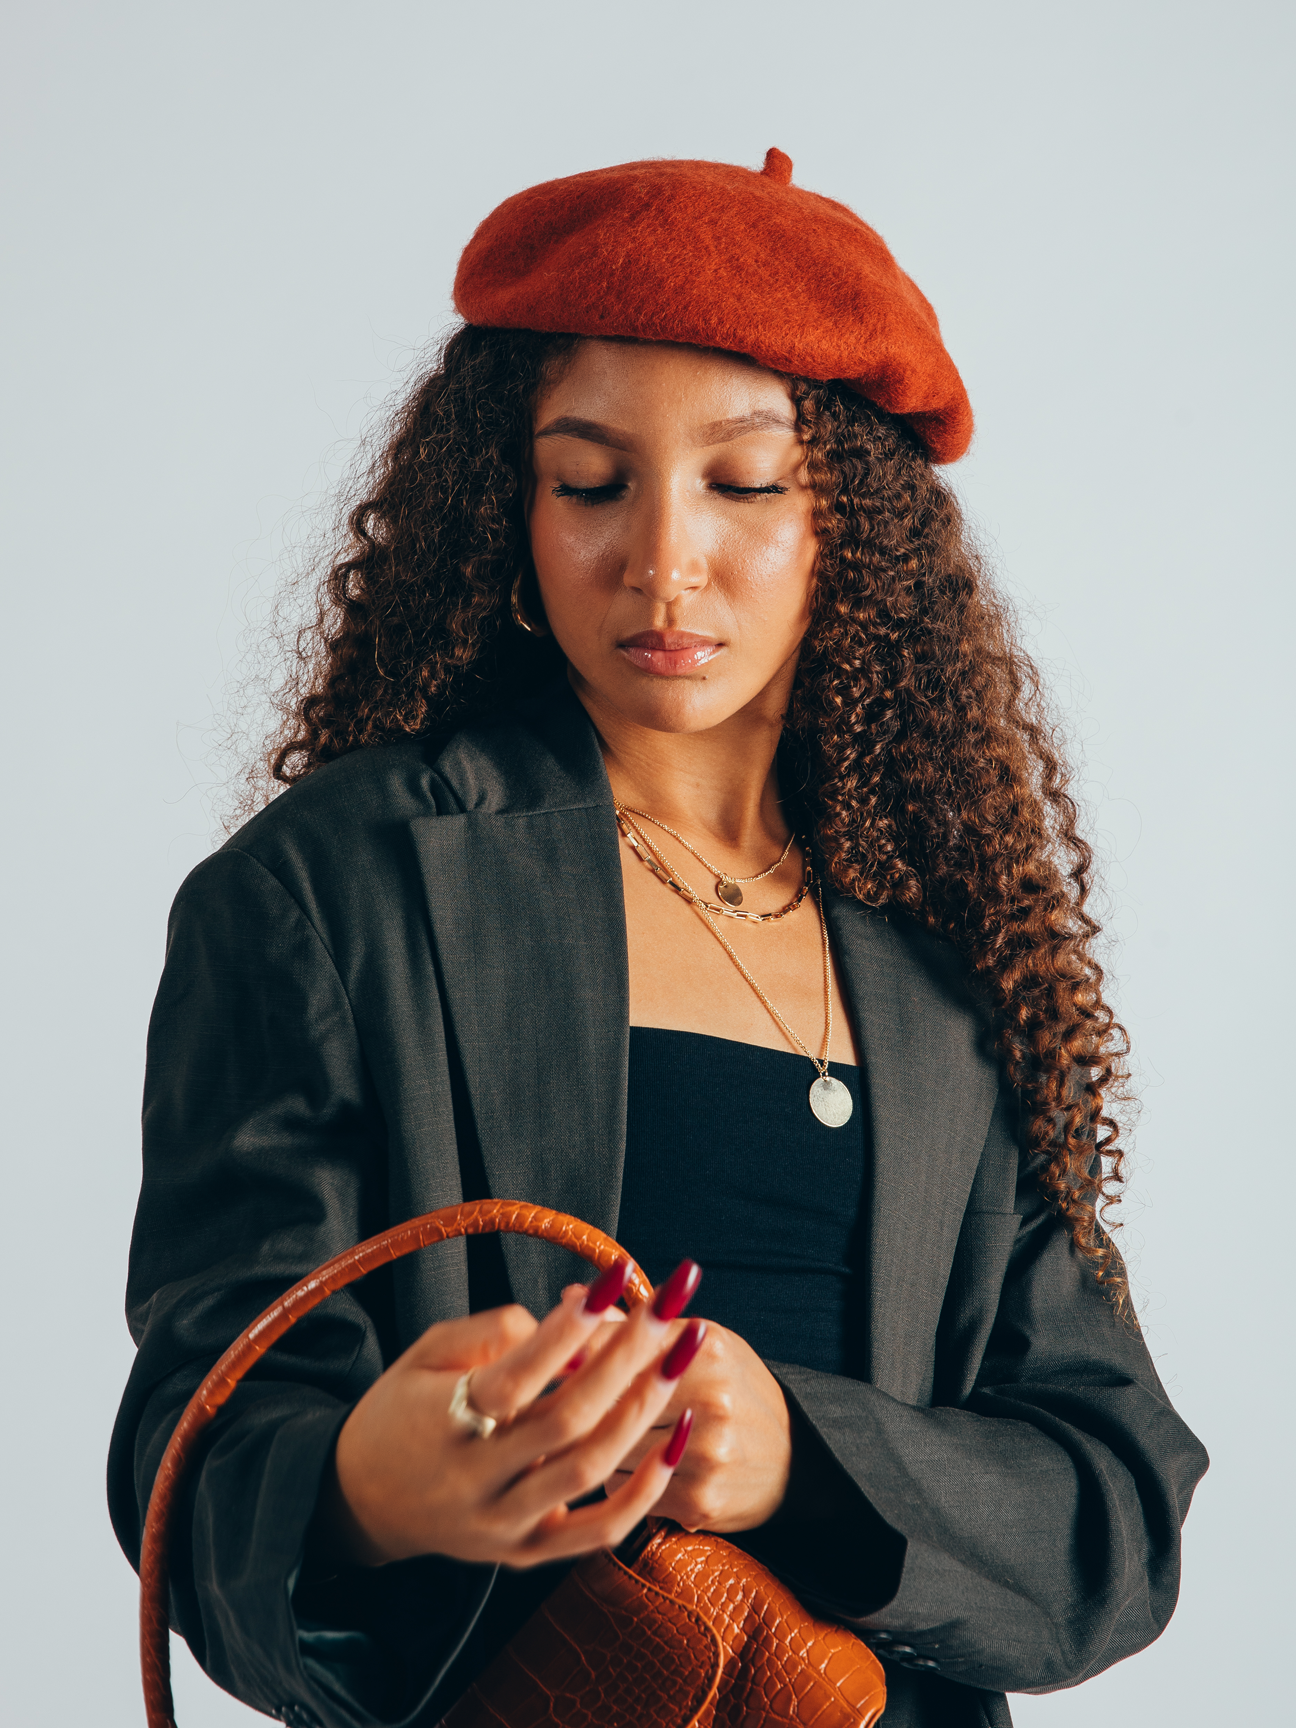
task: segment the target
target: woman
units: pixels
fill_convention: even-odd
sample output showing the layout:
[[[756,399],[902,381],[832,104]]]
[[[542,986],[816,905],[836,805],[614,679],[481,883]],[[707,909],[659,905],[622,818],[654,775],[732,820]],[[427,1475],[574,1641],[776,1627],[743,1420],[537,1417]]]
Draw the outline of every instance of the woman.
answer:
[[[140,1352],[116,1430],[110,1482],[118,1534],[133,1557],[154,1471],[180,1409],[216,1355],[262,1306],[310,1267],[394,1220],[484,1195],[542,1202],[613,1232],[661,1290],[655,1309],[610,1319],[626,1268],[585,1290],[575,1263],[526,1238],[441,1247],[337,1295],[287,1336],[211,1429],[173,1558],[175,1620],[211,1676],[256,1707],[293,1723],[435,1723],[580,1554],[620,1541],[648,1511],[730,1537],[888,1658],[888,1724],[1007,1723],[1003,1691],[1072,1685],[1156,1638],[1175,1603],[1179,1530],[1205,1455],[1171,1409],[1127,1309],[1121,1266],[1097,1214],[1122,1172],[1105,1097],[1120,1077],[1121,1033],[1104,1001],[1086,899],[1090,857],[1023,657],[932,465],[966,449],[971,411],[927,303],[850,211],[791,186],[791,163],[772,150],[762,174],[706,163],[638,163],[533,189],[495,211],[464,253],[455,296],[467,320],[404,407],[328,587],[273,767],[289,789],[192,875],[178,894],[149,1042],[144,1171],[128,1305]]]

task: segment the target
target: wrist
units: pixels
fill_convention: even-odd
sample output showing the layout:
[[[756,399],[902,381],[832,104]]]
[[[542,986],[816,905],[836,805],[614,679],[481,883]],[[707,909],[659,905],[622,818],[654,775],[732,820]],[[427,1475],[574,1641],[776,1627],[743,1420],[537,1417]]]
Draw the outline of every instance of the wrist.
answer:
[[[778,1501],[764,1523],[775,1530],[788,1525],[822,1521],[831,1517],[835,1508],[831,1462],[817,1437],[792,1404],[787,1400],[780,1387],[786,1413],[788,1445],[786,1468]]]
[[[305,1549],[305,1561],[314,1571],[327,1574],[346,1566],[378,1567],[391,1559],[366,1531],[348,1499],[339,1476],[337,1456],[338,1446],[335,1442],[324,1470],[313,1516],[307,1530]]]

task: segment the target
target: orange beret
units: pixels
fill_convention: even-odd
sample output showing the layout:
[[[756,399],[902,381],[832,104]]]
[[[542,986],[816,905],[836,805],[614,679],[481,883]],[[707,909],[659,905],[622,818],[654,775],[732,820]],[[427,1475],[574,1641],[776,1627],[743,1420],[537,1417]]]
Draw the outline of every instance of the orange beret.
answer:
[[[908,423],[936,462],[951,462],[967,451],[974,422],[964,385],[943,344],[935,312],[877,234],[844,205],[791,184],[792,162],[772,148],[761,171],[706,161],[665,159],[624,164],[543,183],[503,201],[479,226],[461,256],[454,287],[455,307],[468,322],[482,326],[678,342],[746,354],[770,369],[818,380],[842,380],[868,400]]]

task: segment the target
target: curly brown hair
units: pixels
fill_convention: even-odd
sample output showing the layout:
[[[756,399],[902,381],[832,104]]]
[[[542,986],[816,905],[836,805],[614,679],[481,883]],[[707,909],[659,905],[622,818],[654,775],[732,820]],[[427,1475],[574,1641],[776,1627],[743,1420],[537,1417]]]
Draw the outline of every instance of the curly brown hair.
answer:
[[[905,427],[843,385],[791,379],[813,489],[820,546],[812,620],[801,655],[786,733],[822,867],[837,889],[872,906],[892,906],[954,942],[994,1015],[1002,1063],[1022,1102],[1025,1136],[1041,1186],[1099,1279],[1124,1307],[1126,1275],[1104,1223],[1126,1177],[1111,1100],[1124,1096],[1128,1042],[1105,997],[1089,900],[1094,854],[1080,833],[1066,765],[1045,711],[1039,678],[988,578],[956,500]],[[532,577],[526,520],[533,408],[542,387],[580,339],[462,326],[447,340],[437,364],[403,403],[347,525],[349,543],[324,573],[316,617],[299,635],[269,764],[274,780],[288,785],[345,752],[413,737],[439,738],[550,681],[564,664],[553,640],[525,635],[510,620],[514,579]]]

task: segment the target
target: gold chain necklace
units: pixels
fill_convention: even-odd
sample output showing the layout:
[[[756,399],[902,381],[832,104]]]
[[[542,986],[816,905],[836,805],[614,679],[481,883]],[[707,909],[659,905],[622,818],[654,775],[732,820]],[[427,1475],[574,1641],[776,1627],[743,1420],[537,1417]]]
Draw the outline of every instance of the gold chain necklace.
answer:
[[[809,846],[806,850],[806,876],[795,902],[773,914],[741,914],[724,907],[711,907],[684,880],[671,872],[660,852],[633,822],[629,809],[614,801],[620,830],[635,853],[655,874],[690,902],[788,1040],[812,1062],[817,1076],[809,1090],[809,1102],[813,1115],[829,1129],[844,1126],[853,1114],[853,1099],[847,1086],[828,1073],[833,1023],[831,953],[821,888],[815,898],[821,929],[824,975],[825,1029],[822,1057],[815,1057],[801,1038],[790,1026],[739,957],[716,923],[715,913],[726,911],[754,922],[783,917],[803,900],[812,880]],[[646,852],[635,843],[637,837]]]
[[[673,837],[715,877],[717,897],[730,909],[741,907],[743,900],[740,884],[749,884],[763,880],[776,872],[787,859],[796,836],[791,833],[779,858],[765,870],[749,876],[736,876],[719,870],[711,863],[681,834],[671,826],[645,811],[615,803],[618,811],[642,818]]]
[[[615,804],[618,827],[637,857],[667,885],[691,903],[706,907],[710,912],[749,922],[766,923],[780,920],[799,907],[813,884],[814,877],[809,852],[807,848],[802,882],[795,896],[781,908],[767,913],[755,913],[741,910],[726,904],[712,905],[704,901],[691,886],[675,873],[662,853],[632,819],[627,807]]]

